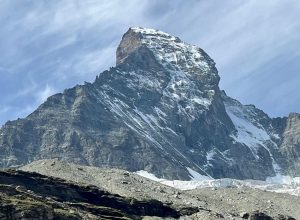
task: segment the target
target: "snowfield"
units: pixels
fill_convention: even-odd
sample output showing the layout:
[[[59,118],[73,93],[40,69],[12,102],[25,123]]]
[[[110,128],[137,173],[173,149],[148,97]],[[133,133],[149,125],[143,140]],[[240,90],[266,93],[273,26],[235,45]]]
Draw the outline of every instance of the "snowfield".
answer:
[[[158,178],[153,174],[146,172],[148,171],[141,170],[141,171],[134,172],[139,175],[165,185],[173,187],[182,190],[190,190],[200,188],[240,188],[247,187],[252,188],[274,192],[281,193],[286,193],[297,196],[300,196],[300,177],[293,178],[288,176],[284,176],[278,175],[275,177],[270,177],[265,180],[267,181],[251,180],[239,180],[226,178],[222,179],[213,179],[209,177],[193,173],[196,171],[189,170],[193,177],[191,181],[171,180],[162,179]]]

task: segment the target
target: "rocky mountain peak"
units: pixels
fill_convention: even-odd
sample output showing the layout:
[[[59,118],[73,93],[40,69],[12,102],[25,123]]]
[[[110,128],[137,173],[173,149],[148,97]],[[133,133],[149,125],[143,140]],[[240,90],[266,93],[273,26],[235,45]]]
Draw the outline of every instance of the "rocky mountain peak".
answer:
[[[203,50],[196,46],[184,42],[177,37],[158,30],[135,27],[131,27],[124,35],[118,47],[116,54],[116,64],[118,65],[126,62],[131,62],[127,59],[131,54],[136,53],[142,54],[142,59],[162,66],[167,70],[176,72],[180,71],[201,82],[205,85],[210,84],[218,85],[219,79],[218,73],[214,62]],[[155,58],[154,62],[151,58]],[[150,64],[150,68],[154,66]]]

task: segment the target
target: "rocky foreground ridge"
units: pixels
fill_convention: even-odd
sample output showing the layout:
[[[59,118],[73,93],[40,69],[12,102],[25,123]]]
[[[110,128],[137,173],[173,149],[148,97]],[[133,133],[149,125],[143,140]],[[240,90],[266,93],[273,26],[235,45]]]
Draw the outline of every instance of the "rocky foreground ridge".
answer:
[[[109,193],[98,187],[90,186],[85,186],[69,182],[63,180],[32,173],[28,173],[12,170],[0,171],[0,219],[91,219],[140,219],[144,216],[168,217],[179,218],[180,212],[173,209],[158,201],[152,200],[148,200],[138,201],[133,198],[125,198],[118,195]]]
[[[269,177],[283,174],[288,175],[299,176],[300,138],[300,114],[294,113],[285,118],[272,118],[252,105],[244,105],[226,95],[218,86],[220,78],[214,62],[202,49],[184,42],[178,38],[157,30],[139,28],[130,28],[124,35],[116,53],[117,58],[116,66],[100,74],[94,82],[76,86],[63,92],[52,96],[36,110],[26,118],[8,122],[0,129],[0,167],[20,166],[40,159],[59,158],[67,162],[100,167],[115,167],[131,171],[144,170],[163,178],[188,180],[199,174],[215,178],[258,179],[263,180]]]
[[[127,171],[115,169],[106,169],[68,164],[58,160],[41,160],[16,170],[8,170],[0,171],[0,219],[161,219],[210,220],[223,219],[240,220],[244,219],[259,220],[294,220],[300,215],[299,204],[299,197],[284,194],[280,194],[249,188],[227,188],[223,189],[209,188],[183,191],[170,187],[161,184]],[[42,174],[31,173],[36,171]]]

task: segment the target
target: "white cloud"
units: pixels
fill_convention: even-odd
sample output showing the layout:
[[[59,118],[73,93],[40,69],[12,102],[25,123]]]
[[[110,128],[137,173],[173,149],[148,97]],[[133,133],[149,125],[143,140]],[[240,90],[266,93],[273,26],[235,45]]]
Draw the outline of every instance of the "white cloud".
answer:
[[[45,87],[46,88],[44,88],[38,92],[37,91],[36,98],[37,96],[36,103],[39,104],[40,104],[47,100],[48,97],[56,93],[56,90],[47,84]]]
[[[0,115],[5,113],[9,111],[10,109],[10,107],[6,106],[0,106]]]

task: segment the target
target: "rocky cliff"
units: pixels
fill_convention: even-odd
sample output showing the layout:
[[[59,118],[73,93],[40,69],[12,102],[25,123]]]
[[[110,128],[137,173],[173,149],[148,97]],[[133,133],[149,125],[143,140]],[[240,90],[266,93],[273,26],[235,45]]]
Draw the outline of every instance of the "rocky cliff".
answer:
[[[6,123],[0,130],[0,166],[5,167],[22,165],[38,159],[57,158],[70,162],[101,167],[116,167],[132,171],[146,170],[160,177],[172,179],[188,179],[209,176],[216,178],[227,177],[241,179],[265,179],[266,177],[289,173],[295,174],[299,163],[299,115],[294,114],[287,118],[272,119],[253,105],[243,105],[220,91],[218,84],[220,79],[214,61],[201,49],[163,32],[145,28],[131,28],[124,34],[116,54],[116,66],[100,74],[93,83],[77,86],[50,97],[35,111],[26,118]]]
[[[300,176],[300,115],[297,113],[291,113],[287,119],[286,120],[285,125],[286,125],[282,134],[281,144],[280,147],[281,151],[288,160],[288,168],[287,173],[294,176]]]

